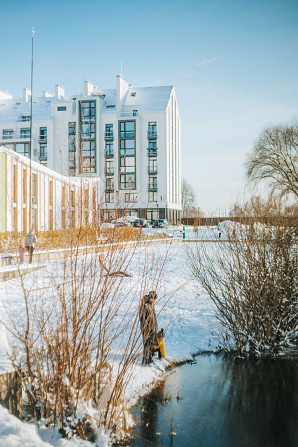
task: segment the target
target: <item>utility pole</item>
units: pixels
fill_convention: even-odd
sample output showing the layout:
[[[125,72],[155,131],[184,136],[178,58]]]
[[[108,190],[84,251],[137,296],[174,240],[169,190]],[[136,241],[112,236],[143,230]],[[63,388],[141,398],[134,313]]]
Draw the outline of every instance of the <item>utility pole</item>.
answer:
[[[35,32],[33,27],[32,29],[32,37],[31,58],[31,86],[30,107],[30,149],[29,153],[30,157],[29,178],[29,231],[31,231],[32,227],[32,120],[33,98],[33,46],[34,36]]]

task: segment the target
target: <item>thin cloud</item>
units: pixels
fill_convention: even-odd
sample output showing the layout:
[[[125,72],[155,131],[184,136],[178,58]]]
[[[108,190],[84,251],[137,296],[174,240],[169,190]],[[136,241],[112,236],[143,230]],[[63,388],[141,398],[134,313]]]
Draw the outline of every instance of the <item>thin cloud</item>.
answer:
[[[211,59],[206,60],[195,64],[196,66],[200,66],[215,62],[216,62],[223,59],[224,56],[220,56],[222,57],[219,57]]]

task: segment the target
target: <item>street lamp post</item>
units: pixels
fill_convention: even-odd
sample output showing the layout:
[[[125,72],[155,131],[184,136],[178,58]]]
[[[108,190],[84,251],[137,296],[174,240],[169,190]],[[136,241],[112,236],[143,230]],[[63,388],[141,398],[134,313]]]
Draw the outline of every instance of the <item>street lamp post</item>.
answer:
[[[31,231],[32,227],[32,120],[33,98],[33,46],[34,36],[35,32],[33,28],[32,31],[31,53],[31,87],[30,108],[30,147],[29,154],[30,158],[29,173],[29,231]]]

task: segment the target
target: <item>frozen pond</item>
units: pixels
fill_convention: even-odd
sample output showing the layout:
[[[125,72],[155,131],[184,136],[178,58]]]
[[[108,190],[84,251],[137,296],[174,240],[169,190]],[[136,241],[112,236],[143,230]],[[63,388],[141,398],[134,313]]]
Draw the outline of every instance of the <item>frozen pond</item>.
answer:
[[[256,361],[225,358],[221,355],[203,354],[196,358],[196,364],[185,364],[167,376],[165,381],[146,398],[142,399],[139,407],[134,407],[133,414],[138,426],[134,430],[135,440],[128,445],[137,447],[153,445],[166,446],[233,447],[237,446],[250,447],[298,447],[298,359],[287,359]],[[169,436],[171,419],[175,436]],[[177,393],[184,398],[177,401]]]

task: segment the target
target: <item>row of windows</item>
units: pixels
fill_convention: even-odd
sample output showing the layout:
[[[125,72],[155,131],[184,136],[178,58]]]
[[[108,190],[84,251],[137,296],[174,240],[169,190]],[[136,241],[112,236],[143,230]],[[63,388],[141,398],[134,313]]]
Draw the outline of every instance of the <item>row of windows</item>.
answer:
[[[14,137],[15,131],[12,129],[3,129],[2,134],[2,138],[5,139],[13,139]],[[30,138],[31,134],[31,130],[28,126],[28,128],[21,128],[20,131],[20,138],[25,139],[26,139]],[[39,136],[39,140],[47,140],[47,127],[40,127]]]

